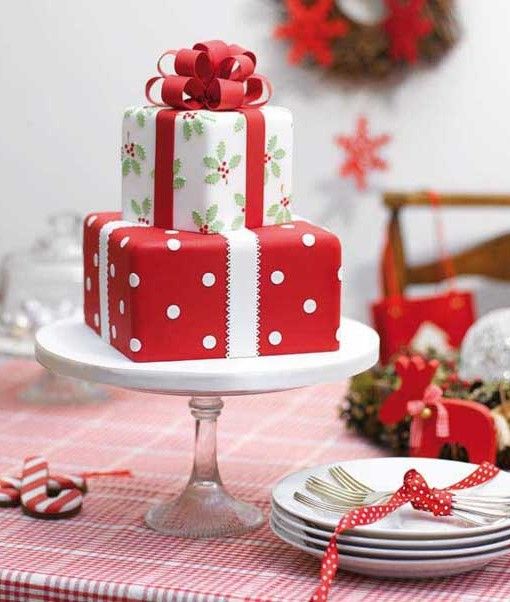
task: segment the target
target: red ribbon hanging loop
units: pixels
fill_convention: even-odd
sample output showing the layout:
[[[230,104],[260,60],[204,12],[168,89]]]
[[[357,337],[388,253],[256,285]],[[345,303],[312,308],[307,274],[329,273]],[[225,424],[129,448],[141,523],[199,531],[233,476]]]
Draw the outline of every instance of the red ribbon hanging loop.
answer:
[[[256,61],[255,54],[237,45],[228,45],[221,41],[210,41],[195,44],[192,49],[168,50],[159,57],[157,64],[158,76],[150,78],[146,84],[146,98],[152,105],[194,110],[204,108],[215,111],[222,111],[243,108],[256,108],[266,104],[272,94],[272,88],[268,79],[261,75],[255,73]],[[169,56],[174,57],[174,67],[175,74],[167,72],[163,67],[163,60]],[[161,101],[155,100],[152,93],[154,85],[161,80]]]

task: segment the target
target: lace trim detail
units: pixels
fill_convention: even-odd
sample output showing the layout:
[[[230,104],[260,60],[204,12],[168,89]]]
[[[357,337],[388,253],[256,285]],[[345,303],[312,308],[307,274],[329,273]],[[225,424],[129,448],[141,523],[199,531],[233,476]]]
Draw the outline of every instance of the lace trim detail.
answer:
[[[227,257],[226,276],[227,280],[226,285],[226,357],[231,358],[231,311],[230,312],[231,304],[231,289],[232,267],[232,253],[230,240],[226,237]]]
[[[259,356],[260,354],[260,300],[261,278],[261,272],[260,268],[261,258],[261,246],[259,237],[256,235],[256,306],[255,310],[256,330],[256,355]]]

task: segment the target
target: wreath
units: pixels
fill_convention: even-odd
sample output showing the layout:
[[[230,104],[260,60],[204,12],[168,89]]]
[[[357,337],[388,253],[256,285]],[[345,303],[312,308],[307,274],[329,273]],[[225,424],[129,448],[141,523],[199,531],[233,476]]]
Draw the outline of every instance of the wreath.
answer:
[[[394,362],[384,366],[379,365],[372,369],[352,378],[348,393],[340,408],[340,417],[345,420],[349,428],[400,455],[408,453],[411,418],[407,416],[398,423],[390,425],[383,424],[379,418],[379,411],[386,397],[398,388],[399,384]],[[510,470],[510,381],[485,383],[481,381],[466,382],[457,375],[457,360],[443,358],[431,350],[422,356],[428,360],[433,359],[438,360],[439,364],[433,382],[442,388],[444,398],[463,399],[481,403],[491,411],[495,422],[498,442],[497,464],[503,469]],[[441,450],[440,458],[462,461],[469,461],[468,451],[460,445],[446,443]]]
[[[382,80],[402,71],[403,67],[420,63],[429,64],[437,62],[454,44],[458,38],[459,29],[455,13],[453,0],[384,0],[385,13],[380,22],[371,24],[361,23],[345,11],[345,0],[280,0],[283,10],[283,22],[274,29],[275,38],[286,40],[291,44],[287,60],[293,65],[304,61],[321,66],[331,73],[347,79]]]

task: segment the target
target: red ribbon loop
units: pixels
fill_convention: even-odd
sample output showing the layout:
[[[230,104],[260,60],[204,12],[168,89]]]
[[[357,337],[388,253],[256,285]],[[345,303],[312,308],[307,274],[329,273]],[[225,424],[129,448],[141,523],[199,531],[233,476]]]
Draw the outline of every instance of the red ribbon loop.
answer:
[[[410,447],[414,449],[419,448],[422,442],[424,421],[423,409],[433,407],[436,409],[436,436],[443,439],[449,437],[449,418],[447,408],[442,402],[442,390],[436,385],[431,384],[426,388],[424,395],[423,400],[412,400],[407,403],[407,410],[412,418],[410,430]]]
[[[146,97],[149,103],[158,106],[167,106],[179,109],[189,109],[194,110],[204,108],[215,111],[221,111],[252,107],[259,107],[267,103],[272,94],[272,88],[268,79],[261,75],[255,74],[256,58],[255,54],[235,44],[229,46],[223,42],[218,40],[194,44],[193,49],[168,50],[159,57],[157,64],[157,70],[160,75],[149,79],[146,84]],[[169,56],[174,56],[174,74],[166,72],[162,67],[163,59]],[[162,79],[161,94],[161,101],[155,100],[152,95],[153,85]]]

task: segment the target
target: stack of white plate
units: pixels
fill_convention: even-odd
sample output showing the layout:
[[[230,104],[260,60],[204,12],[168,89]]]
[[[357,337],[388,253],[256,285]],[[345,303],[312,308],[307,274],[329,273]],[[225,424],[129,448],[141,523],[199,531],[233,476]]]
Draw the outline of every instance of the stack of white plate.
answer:
[[[480,526],[473,526],[453,517],[434,517],[428,513],[415,510],[408,504],[376,523],[348,531],[339,538],[340,566],[344,570],[377,577],[418,578],[447,576],[480,568],[497,558],[510,553],[510,518]],[[411,468],[417,468],[431,486],[442,488],[452,484],[468,475],[475,469],[475,465],[443,460],[419,458],[378,458],[341,462],[306,469],[288,476],[278,483],[273,490],[272,502],[271,527],[276,535],[289,544],[314,556],[321,557],[339,520],[339,515],[314,509],[295,500],[293,496],[296,490],[313,497],[305,488],[305,481],[312,475],[335,483],[327,470],[332,466],[340,466],[362,482],[378,491],[396,490],[401,486],[404,473]],[[500,472],[493,480],[469,491],[482,495],[510,495],[510,474]]]

